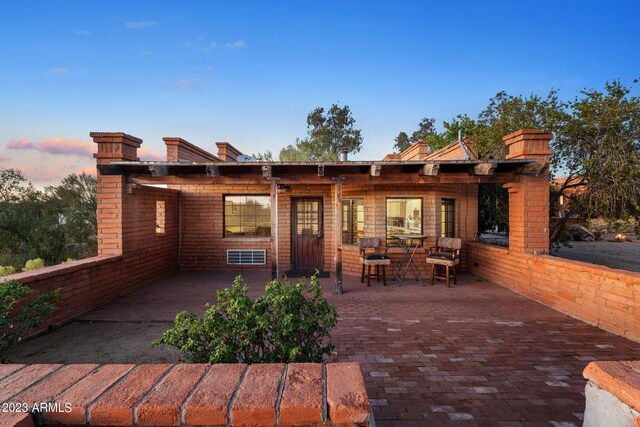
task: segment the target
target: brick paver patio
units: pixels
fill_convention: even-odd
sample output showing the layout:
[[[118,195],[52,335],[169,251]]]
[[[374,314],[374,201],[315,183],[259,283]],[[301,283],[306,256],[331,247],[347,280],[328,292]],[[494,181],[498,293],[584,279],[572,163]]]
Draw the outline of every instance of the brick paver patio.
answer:
[[[640,354],[640,344],[608,333],[470,275],[462,275],[457,286],[449,288],[442,284],[424,287],[415,284],[366,287],[353,278],[345,278],[345,295],[332,294],[332,279],[323,279],[322,283],[329,298],[339,309],[340,320],[332,335],[336,348],[335,358],[340,361],[357,361],[361,363],[377,426],[497,425],[504,426],[577,426],[582,424],[585,381],[581,374],[587,363],[593,360],[635,360]],[[230,285],[233,275],[229,273],[183,272],[102,307],[84,316],[82,320],[105,321],[159,321],[171,319],[180,310],[202,311],[202,304],[213,299],[213,291]],[[254,296],[269,277],[268,273],[250,273],[245,276]]]

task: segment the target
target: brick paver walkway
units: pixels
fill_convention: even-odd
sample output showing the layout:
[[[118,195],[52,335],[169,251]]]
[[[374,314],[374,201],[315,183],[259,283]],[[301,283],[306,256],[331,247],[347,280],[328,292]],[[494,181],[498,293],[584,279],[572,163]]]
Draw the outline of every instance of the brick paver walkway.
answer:
[[[433,287],[410,284],[401,287],[391,284],[385,288],[377,284],[369,288],[350,278],[345,279],[345,295],[332,294],[332,279],[322,281],[330,300],[338,306],[340,321],[332,335],[338,361],[360,361],[377,426],[499,425],[504,426],[580,426],[584,407],[584,380],[581,373],[588,362],[594,360],[635,360],[640,356],[640,344],[610,334],[472,276],[462,275],[458,285],[449,289],[441,283]],[[232,275],[228,273],[184,272],[107,305],[84,316],[84,320],[121,321],[154,321],[172,319],[176,312],[186,309],[200,312],[204,302],[212,300],[212,291],[231,285]],[[255,296],[269,276],[265,272],[246,275]]]

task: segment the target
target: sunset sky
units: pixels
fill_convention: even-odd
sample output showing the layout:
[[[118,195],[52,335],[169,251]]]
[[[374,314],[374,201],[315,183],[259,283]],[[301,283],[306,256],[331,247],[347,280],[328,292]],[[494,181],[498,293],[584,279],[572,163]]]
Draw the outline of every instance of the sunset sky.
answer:
[[[640,3],[636,1],[546,1],[524,2],[490,1],[355,2],[337,1],[230,2],[84,1],[4,1],[0,2],[0,98],[0,168],[17,167],[38,185],[52,185],[71,172],[94,171],[89,131],[123,131],[144,139],[141,158],[158,160],[164,157],[163,136],[178,136],[214,152],[214,141],[229,141],[246,154],[269,149],[274,152],[306,134],[306,114],[316,107],[348,104],[364,137],[364,148],[353,159],[379,159],[391,150],[398,131],[413,132],[422,117],[435,117],[439,123],[463,112],[475,117],[499,90],[515,94],[545,93],[556,87],[564,98],[572,98],[583,88],[602,88],[605,81],[619,77],[626,86],[640,76]]]

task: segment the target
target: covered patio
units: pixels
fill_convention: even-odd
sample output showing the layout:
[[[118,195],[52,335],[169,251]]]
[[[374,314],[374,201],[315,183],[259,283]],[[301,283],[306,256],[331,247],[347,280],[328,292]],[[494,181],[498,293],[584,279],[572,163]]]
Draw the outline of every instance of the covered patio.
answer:
[[[472,275],[462,274],[456,287],[448,288],[443,283],[425,287],[409,282],[400,287],[392,281],[386,288],[377,283],[368,288],[356,278],[345,276],[343,295],[334,295],[334,278],[321,279],[325,294],[338,308],[339,322],[332,334],[332,341],[336,346],[334,361],[360,361],[377,426],[475,425],[527,426],[531,425],[580,426],[584,407],[584,367],[592,360],[632,360],[640,353],[640,344],[614,335],[564,315],[550,308]],[[214,302],[215,291],[230,286],[235,274],[231,272],[184,271],[163,279],[83,315],[79,320],[52,333],[25,343],[13,357],[18,363],[50,362],[149,363],[176,361],[177,353],[167,350],[150,350],[150,337],[167,329],[176,313],[185,310],[201,313],[205,302]],[[252,296],[258,295],[270,277],[270,271],[244,272]],[[102,342],[101,353],[95,353],[95,340]],[[75,341],[71,338],[81,329],[84,336]],[[57,359],[55,354],[64,354],[67,359]]]

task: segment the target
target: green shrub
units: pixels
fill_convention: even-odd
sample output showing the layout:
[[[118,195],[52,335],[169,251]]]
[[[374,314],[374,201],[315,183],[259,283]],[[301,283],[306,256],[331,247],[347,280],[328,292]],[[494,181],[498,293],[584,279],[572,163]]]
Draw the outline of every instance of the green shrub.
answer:
[[[0,277],[7,276],[16,273],[16,271],[15,267],[11,266],[0,266]]]
[[[174,321],[174,326],[153,342],[153,346],[161,344],[177,348],[182,352],[184,360],[193,363],[226,363],[321,362],[324,355],[329,353],[335,346],[325,342],[330,333],[330,329],[336,325],[337,313],[336,307],[330,304],[323,295],[321,287],[315,275],[311,278],[309,287],[304,279],[295,284],[274,280],[266,285],[264,295],[254,301],[247,295],[248,289],[241,276],[237,276],[231,288],[217,292],[219,304],[209,305],[202,318],[190,312],[179,312]]]
[[[32,289],[15,280],[10,280],[0,284],[0,363],[6,363],[7,352],[18,344],[28,331],[41,325],[46,316],[57,308],[51,303],[60,299],[60,289],[53,292],[41,294],[31,298]]]
[[[45,265],[44,260],[40,258],[35,258],[37,259],[28,260],[25,264],[25,265],[23,269],[24,272],[34,270],[45,267]]]

